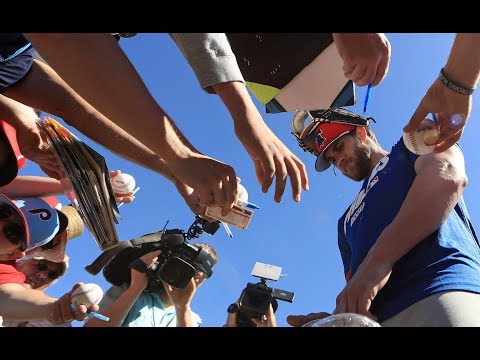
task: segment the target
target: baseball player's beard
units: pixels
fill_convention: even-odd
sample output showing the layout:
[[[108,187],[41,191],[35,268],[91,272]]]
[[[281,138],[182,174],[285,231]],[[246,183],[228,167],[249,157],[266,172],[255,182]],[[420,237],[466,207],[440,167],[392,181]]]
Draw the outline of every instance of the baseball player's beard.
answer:
[[[357,147],[354,154],[350,168],[353,171],[350,173],[345,175],[351,179],[358,182],[364,180],[369,174],[371,170],[371,150],[369,146],[363,143],[359,143],[357,140]]]

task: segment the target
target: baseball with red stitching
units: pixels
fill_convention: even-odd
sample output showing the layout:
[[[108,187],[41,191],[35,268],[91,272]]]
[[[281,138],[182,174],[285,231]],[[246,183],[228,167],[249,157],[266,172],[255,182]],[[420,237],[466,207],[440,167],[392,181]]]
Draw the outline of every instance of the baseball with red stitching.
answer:
[[[427,145],[430,144],[434,144],[438,139],[440,135],[439,127],[430,119],[424,119],[421,123],[419,127],[414,132],[408,133],[403,132],[403,140],[406,147],[412,152],[418,155],[424,155],[430,153],[435,149],[436,145]]]
[[[83,304],[88,308],[95,304],[98,304],[101,300],[103,296],[103,290],[96,284],[92,283],[88,283],[78,287],[71,295],[71,303],[78,307],[78,306]]]

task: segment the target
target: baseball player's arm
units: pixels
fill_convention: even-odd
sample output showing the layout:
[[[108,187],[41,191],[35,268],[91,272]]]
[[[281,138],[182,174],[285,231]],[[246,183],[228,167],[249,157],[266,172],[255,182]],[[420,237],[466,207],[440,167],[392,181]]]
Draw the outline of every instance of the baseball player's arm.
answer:
[[[405,132],[411,132],[417,129],[423,119],[430,113],[435,113],[440,124],[440,136],[436,143],[435,153],[444,151],[455,144],[461,138],[472,109],[473,101],[473,96],[458,92],[444,84],[439,76],[432,84],[426,92],[404,129]],[[456,36],[446,64],[442,72],[442,76],[447,78],[456,85],[468,89],[474,89],[479,81],[480,75],[480,34],[476,33],[458,33]],[[451,122],[454,115],[456,115],[456,124]],[[459,117],[462,121],[458,123]]]
[[[370,251],[369,256],[377,255],[385,262],[392,265],[404,255],[442,225],[457,204],[467,184],[467,180],[463,155],[456,145],[439,154],[433,153],[421,156],[416,160],[415,169],[417,175],[396,217],[382,233]]]
[[[336,298],[336,307],[333,313],[354,312],[376,319],[370,311],[371,302],[388,281],[395,263],[424,239],[435,231],[447,218],[457,203],[466,186],[467,180],[465,173],[463,156],[458,147],[455,146],[442,153],[438,154],[432,153],[421,156],[416,160],[415,169],[417,175],[397,215],[393,220],[383,231],[358,268],[355,274]]]

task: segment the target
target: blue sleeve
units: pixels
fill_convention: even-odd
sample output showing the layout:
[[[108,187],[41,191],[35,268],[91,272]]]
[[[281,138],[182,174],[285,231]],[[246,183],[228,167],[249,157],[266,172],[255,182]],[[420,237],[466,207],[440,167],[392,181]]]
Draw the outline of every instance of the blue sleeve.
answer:
[[[338,245],[343,264],[344,270],[345,279],[348,281],[350,277],[351,251],[351,249],[344,232],[343,224],[345,217],[345,213],[338,222]]]

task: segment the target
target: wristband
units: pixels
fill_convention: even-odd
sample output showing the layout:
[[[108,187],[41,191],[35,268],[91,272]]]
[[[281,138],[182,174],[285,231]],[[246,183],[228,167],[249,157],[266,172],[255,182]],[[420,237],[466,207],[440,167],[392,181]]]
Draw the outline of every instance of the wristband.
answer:
[[[438,78],[443,85],[456,92],[463,95],[472,95],[475,89],[476,88],[466,88],[454,82],[447,78],[446,74],[445,76],[444,68],[442,68],[439,74]]]
[[[143,273],[147,273],[149,269],[143,260],[139,259],[136,259],[130,263],[128,267],[131,269],[137,270],[138,272]]]

